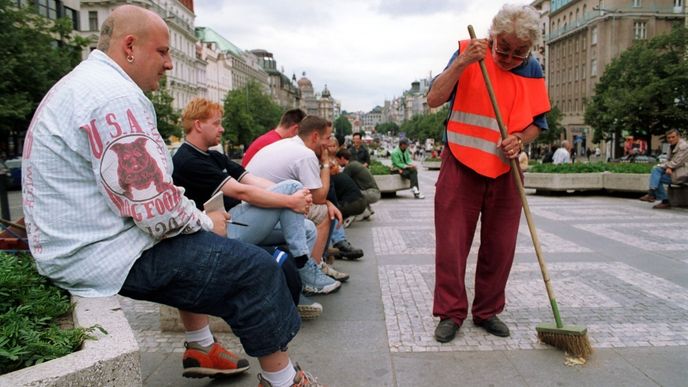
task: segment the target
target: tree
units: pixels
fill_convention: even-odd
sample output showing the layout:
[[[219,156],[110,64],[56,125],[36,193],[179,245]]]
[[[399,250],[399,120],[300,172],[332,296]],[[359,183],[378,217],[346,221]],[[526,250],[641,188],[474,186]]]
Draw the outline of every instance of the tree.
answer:
[[[618,141],[626,134],[645,139],[648,143],[652,135],[661,135],[670,128],[688,128],[688,64],[686,54],[688,46],[688,29],[676,25],[669,34],[657,36],[649,41],[640,41],[612,61],[607,67],[595,89],[595,95],[586,106],[585,121],[595,129],[594,142],[609,139],[613,134]]]
[[[55,21],[39,16],[33,7],[16,7],[16,1],[8,0],[0,0],[0,55],[4,59],[0,71],[0,142],[9,156],[17,155],[22,151],[18,149],[19,140],[24,136],[34,112],[41,100],[53,84],[73,68],[81,60],[80,53],[86,42],[83,38],[71,36],[72,28],[71,22],[66,18]],[[14,145],[14,149],[7,149],[10,142]]]
[[[224,103],[224,115],[222,123],[225,130],[223,136],[223,140],[228,140],[235,145],[242,144],[246,147],[257,137],[263,134],[277,125],[283,112],[281,108],[266,94],[262,90],[260,85],[251,79],[243,88],[229,91]]]
[[[168,145],[170,136],[182,137],[182,131],[179,123],[180,115],[173,107],[172,103],[174,99],[169,93],[166,86],[166,77],[163,77],[159,83],[159,89],[154,92],[147,93],[147,95],[152,102],[155,108],[158,131]]]
[[[352,126],[350,122],[347,117],[343,114],[336,119],[333,124],[334,128],[335,136],[341,144],[344,144],[344,140],[346,135],[352,133]]]
[[[435,140],[435,142],[440,142],[442,139],[445,127],[444,122],[448,115],[448,105],[444,105],[441,109],[434,113],[429,113],[416,115],[402,124],[399,131],[405,133],[406,137],[414,139],[423,140],[430,138]]]
[[[534,142],[537,144],[543,144],[550,145],[555,144],[561,139],[561,134],[564,129],[561,123],[563,115],[561,111],[557,106],[553,106],[551,110],[546,114],[546,118],[548,125],[548,130],[542,132]]]
[[[383,123],[377,124],[375,128],[376,132],[381,133],[387,134],[388,133],[391,135],[397,135],[400,129],[399,125],[394,122],[387,122]]]

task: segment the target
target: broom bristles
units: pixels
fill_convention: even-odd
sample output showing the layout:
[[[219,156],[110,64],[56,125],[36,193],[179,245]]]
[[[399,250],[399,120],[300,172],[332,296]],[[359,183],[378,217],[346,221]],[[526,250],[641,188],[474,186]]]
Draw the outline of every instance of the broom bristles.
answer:
[[[573,357],[580,357],[587,360],[592,353],[592,348],[586,333],[580,334],[571,334],[571,332],[554,332],[550,331],[544,332],[539,331],[538,336],[539,340],[546,344],[552,345],[556,348],[563,350]]]

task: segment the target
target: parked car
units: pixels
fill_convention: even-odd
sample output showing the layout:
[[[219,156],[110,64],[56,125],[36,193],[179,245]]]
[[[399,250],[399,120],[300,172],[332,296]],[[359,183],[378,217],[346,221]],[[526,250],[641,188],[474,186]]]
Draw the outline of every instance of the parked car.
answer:
[[[617,159],[612,159],[611,162],[624,163],[645,163],[649,164],[653,163],[657,163],[657,159],[655,157],[644,155],[639,155],[629,154]]]

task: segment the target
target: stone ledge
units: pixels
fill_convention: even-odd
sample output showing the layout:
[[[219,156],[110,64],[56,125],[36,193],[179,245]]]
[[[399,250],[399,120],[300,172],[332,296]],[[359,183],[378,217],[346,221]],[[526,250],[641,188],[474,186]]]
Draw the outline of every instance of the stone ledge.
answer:
[[[410,180],[404,179],[398,174],[391,174],[387,175],[373,175],[381,193],[387,193],[394,192],[411,188],[410,184]]]
[[[439,160],[435,161],[423,161],[422,164],[426,169],[431,170],[439,170],[441,167],[441,161]]]
[[[628,174],[604,172],[598,173],[572,173],[568,174],[558,173],[539,173],[525,172],[525,187],[543,191],[575,191],[598,190],[616,191],[637,192],[646,192],[649,180],[649,174]]]
[[[98,324],[109,333],[105,334],[97,330],[93,334],[98,340],[85,340],[82,349],[69,355],[37,365],[0,376],[0,386],[142,386],[140,351],[133,332],[121,308],[116,296],[111,297],[93,298],[72,297],[72,301],[75,305],[73,315],[75,326],[88,327]]]

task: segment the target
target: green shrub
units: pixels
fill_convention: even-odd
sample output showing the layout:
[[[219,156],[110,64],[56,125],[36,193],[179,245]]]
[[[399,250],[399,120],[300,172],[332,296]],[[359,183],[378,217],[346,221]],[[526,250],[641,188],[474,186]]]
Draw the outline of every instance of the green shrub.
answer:
[[[0,252],[0,374],[3,374],[61,357],[78,350],[85,339],[89,338],[94,329],[103,329],[97,326],[86,329],[82,328],[60,329],[56,323],[56,319],[69,313],[72,307],[68,293],[50,283],[48,279],[38,274],[30,255],[13,255]]]
[[[386,175],[390,174],[390,168],[387,166],[382,164],[380,161],[376,160],[371,160],[370,164],[369,165],[369,169],[372,175]]]
[[[602,172],[623,173],[649,173],[654,165],[653,164],[631,163],[606,163],[599,162],[595,163],[554,164],[538,164],[530,165],[528,172],[537,173],[598,173]]]

